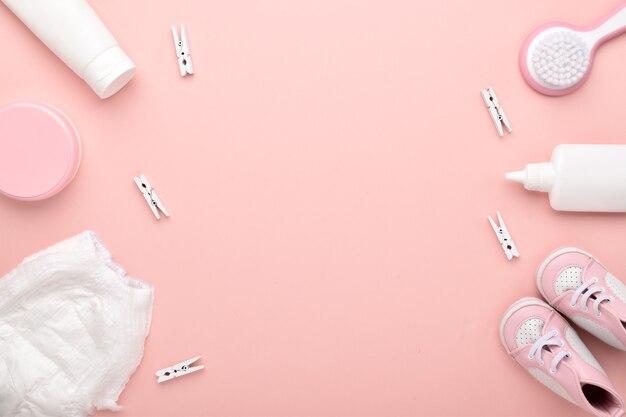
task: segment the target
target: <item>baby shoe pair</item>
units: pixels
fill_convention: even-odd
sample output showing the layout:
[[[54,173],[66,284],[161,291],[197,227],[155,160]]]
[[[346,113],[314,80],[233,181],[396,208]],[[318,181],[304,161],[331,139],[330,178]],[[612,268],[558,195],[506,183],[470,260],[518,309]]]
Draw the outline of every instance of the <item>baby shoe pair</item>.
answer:
[[[611,346],[626,351],[626,285],[609,272],[601,263],[584,251],[574,248],[565,248],[552,253],[539,267],[536,278],[539,291],[548,304],[537,298],[524,298],[516,302],[506,312],[500,324],[500,338],[505,349],[512,359],[524,368],[537,380],[560,396],[599,417],[619,417],[626,413],[623,402],[600,365],[563,315],[577,325]]]

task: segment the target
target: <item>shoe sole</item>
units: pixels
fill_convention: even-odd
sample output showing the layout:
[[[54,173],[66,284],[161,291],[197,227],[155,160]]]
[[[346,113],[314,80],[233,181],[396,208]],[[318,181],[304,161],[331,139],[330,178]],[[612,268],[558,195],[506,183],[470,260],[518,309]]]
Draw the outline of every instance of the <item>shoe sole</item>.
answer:
[[[545,307],[552,311],[555,311],[555,309],[543,301],[537,298],[533,297],[526,297],[517,301],[510,306],[506,311],[501,321],[499,329],[500,340],[502,345],[508,354],[511,354],[505,342],[504,337],[504,328],[509,318],[515,313],[521,309],[528,306],[538,306]]]
[[[536,275],[536,285],[543,298],[547,301],[548,299],[545,294],[542,287],[541,283],[541,279],[544,271],[548,264],[557,257],[562,255],[566,253],[570,253],[574,252],[582,254],[590,257],[591,258],[595,259],[592,255],[587,252],[577,248],[572,247],[568,247],[559,249],[551,253],[546,257],[537,270]],[[601,264],[603,267],[605,266]]]

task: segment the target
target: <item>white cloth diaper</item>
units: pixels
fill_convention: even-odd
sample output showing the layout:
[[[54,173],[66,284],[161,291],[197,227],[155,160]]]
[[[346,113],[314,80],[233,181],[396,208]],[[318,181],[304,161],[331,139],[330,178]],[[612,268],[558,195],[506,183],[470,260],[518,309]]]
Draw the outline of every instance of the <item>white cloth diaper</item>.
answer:
[[[110,254],[93,232],[84,232],[25,259],[20,265],[0,280],[0,417],[84,417],[98,409],[119,410],[116,401],[142,358],[145,340],[150,327],[154,295],[153,287],[141,281],[125,276],[124,270],[112,261]]]

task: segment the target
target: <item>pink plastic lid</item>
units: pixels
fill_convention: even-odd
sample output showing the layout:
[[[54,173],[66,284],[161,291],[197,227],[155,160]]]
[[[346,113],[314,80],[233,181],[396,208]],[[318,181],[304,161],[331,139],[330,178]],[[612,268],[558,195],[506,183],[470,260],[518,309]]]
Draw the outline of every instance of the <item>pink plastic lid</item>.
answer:
[[[62,190],[71,182],[79,168],[81,156],[81,149],[79,136],[72,122],[59,110],[46,104],[31,102],[16,102],[0,108],[0,193],[17,200],[40,200],[51,197]]]

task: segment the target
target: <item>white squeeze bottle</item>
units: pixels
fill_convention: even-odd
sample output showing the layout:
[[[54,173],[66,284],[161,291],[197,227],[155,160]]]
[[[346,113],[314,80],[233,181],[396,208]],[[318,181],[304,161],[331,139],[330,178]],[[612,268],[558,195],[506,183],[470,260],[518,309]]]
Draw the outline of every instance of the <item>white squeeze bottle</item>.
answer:
[[[570,145],[566,144],[557,146],[554,150],[550,162],[544,163],[528,164],[524,170],[507,173],[505,178],[517,182],[522,183],[527,190],[547,192],[552,209],[566,211],[601,212],[626,212],[626,145]]]
[[[136,68],[134,63],[126,54],[86,0],[0,0],[20,19],[30,28],[32,32],[92,88],[99,97],[104,99],[110,97],[126,85],[134,75]]]

